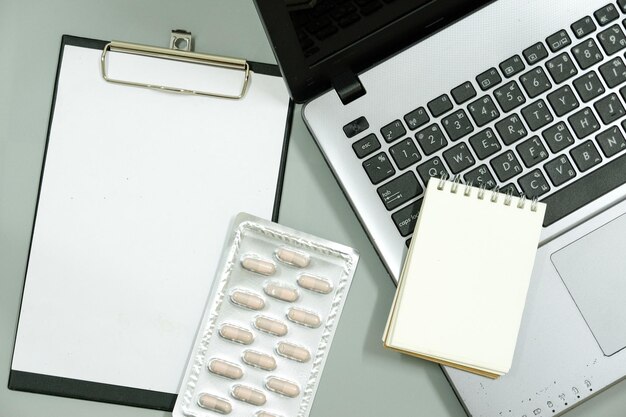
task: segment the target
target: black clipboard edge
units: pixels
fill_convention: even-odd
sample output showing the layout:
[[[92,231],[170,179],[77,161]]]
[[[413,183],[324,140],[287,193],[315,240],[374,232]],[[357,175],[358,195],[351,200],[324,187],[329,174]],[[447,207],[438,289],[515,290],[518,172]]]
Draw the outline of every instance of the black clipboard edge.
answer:
[[[109,42],[100,40],[68,35],[62,35],[59,55],[43,158],[33,222],[19,308],[18,317],[15,328],[15,334],[8,382],[7,387],[11,390],[21,391],[79,399],[167,411],[172,411],[176,400],[177,394],[128,387],[28,372],[13,370],[12,366],[18,327],[23,301],[25,284],[32,245],[47,154],[56,101],[62,62],[65,46],[75,46],[102,50]],[[290,97],[288,106],[280,165],[272,217],[271,221],[278,222],[286,162],[294,111],[294,102]],[[254,72],[266,75],[281,77],[280,68],[276,65],[249,61],[250,69]]]

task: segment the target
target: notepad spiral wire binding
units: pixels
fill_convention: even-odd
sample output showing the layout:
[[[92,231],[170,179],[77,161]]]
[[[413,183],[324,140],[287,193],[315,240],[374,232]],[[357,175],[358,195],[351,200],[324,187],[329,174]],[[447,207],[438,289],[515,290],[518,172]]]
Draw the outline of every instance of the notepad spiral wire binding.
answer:
[[[470,197],[472,189],[472,181],[461,185],[461,179],[460,175],[455,175],[451,181],[452,185],[449,192],[456,194],[458,190],[459,186],[463,185],[465,188],[462,194],[466,197]],[[496,186],[491,192],[490,202],[497,203],[500,195],[499,191],[500,187]],[[481,182],[477,195],[478,199],[483,200],[487,192],[485,184]],[[448,179],[448,175],[444,172],[440,177],[437,189],[439,190],[443,190],[445,183]],[[504,201],[504,205],[510,206],[513,198],[512,191],[510,188],[505,195]],[[520,209],[524,209],[526,204],[527,199],[525,195],[522,193],[516,206]],[[535,196],[531,201],[530,206],[530,210],[534,212],[537,211],[538,200]]]

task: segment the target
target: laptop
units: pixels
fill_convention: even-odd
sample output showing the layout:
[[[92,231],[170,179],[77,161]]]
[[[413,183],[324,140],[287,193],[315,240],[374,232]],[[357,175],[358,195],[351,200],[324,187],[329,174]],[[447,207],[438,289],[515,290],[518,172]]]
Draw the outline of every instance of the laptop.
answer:
[[[302,116],[393,280],[397,282],[429,177],[457,177],[464,182],[538,199],[548,206],[512,370],[496,381],[445,367],[444,371],[469,416],[528,416],[559,415],[626,376],[626,280],[621,276],[626,267],[626,98],[626,0],[507,0],[485,1],[441,0],[255,0],[259,12],[292,97],[304,105]]]

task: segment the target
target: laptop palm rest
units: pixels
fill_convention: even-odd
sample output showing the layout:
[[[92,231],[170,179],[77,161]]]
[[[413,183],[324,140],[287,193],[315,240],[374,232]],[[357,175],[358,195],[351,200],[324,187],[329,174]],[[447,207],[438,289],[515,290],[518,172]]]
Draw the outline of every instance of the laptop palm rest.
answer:
[[[605,356],[611,356],[626,346],[626,265],[626,215],[625,213],[552,254],[551,260],[599,345]]]

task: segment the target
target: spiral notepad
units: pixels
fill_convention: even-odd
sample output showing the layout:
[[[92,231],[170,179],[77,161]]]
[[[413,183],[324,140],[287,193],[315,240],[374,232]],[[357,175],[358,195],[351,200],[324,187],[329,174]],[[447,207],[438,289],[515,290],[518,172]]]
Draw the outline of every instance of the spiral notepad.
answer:
[[[517,197],[449,181],[433,179],[429,182],[383,338],[385,346],[411,355],[493,378],[506,374],[511,366],[545,210],[545,204]]]

